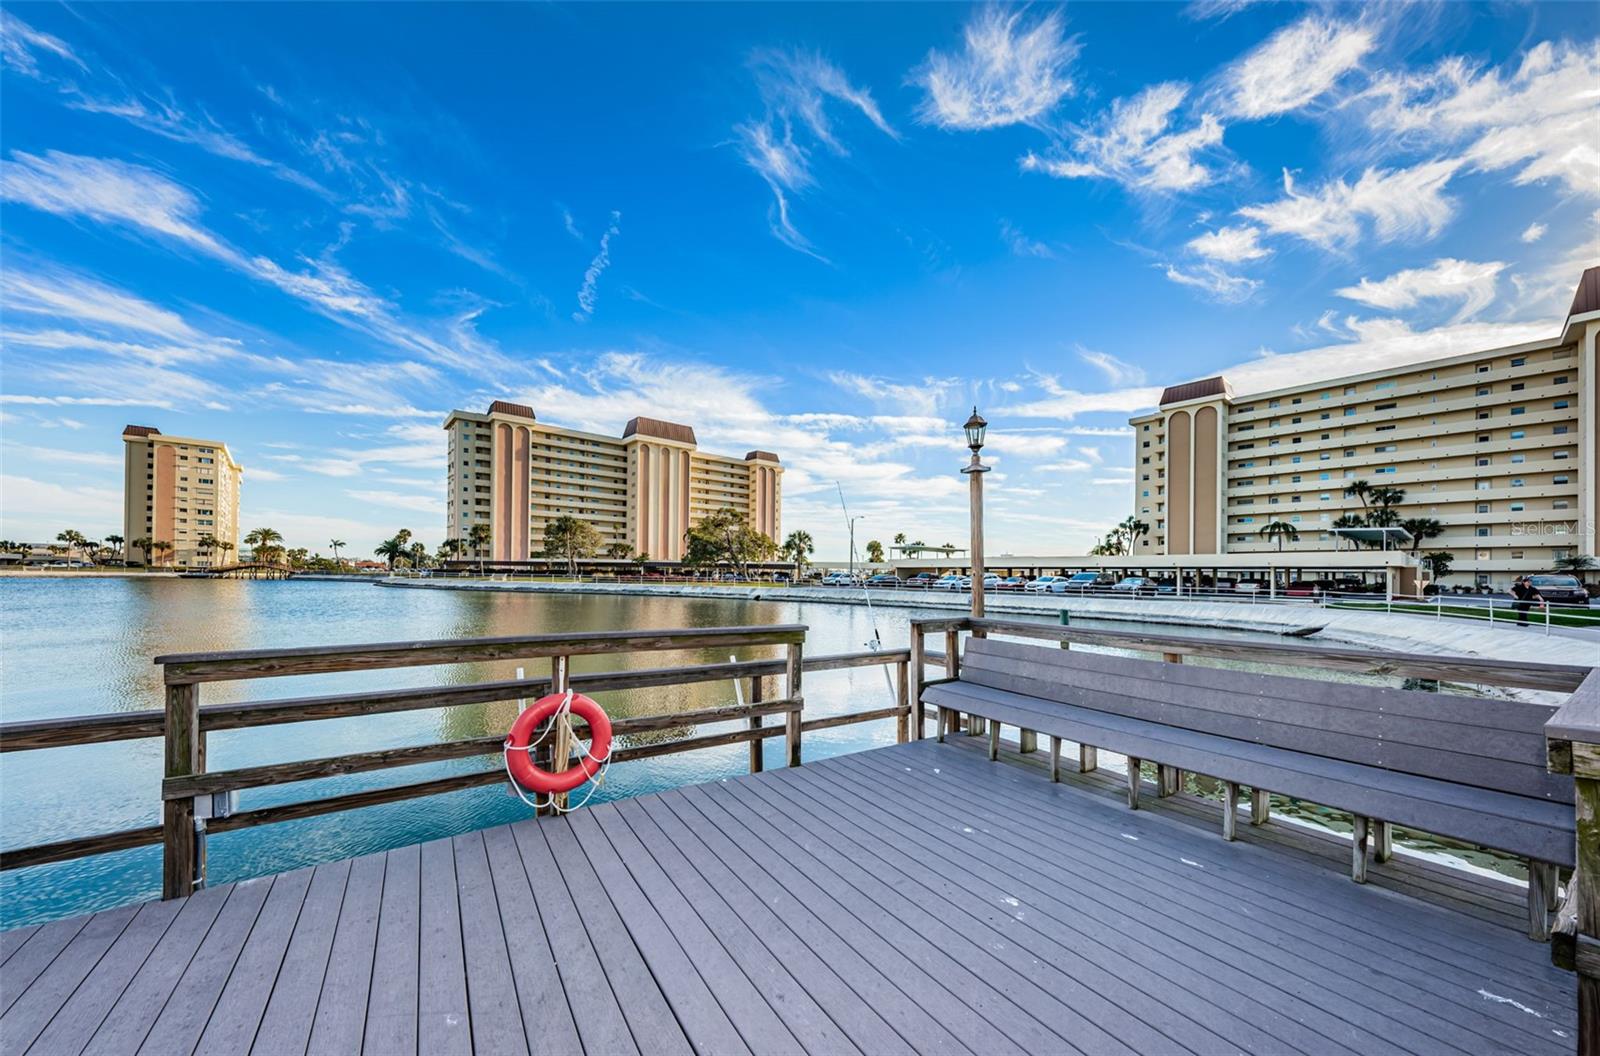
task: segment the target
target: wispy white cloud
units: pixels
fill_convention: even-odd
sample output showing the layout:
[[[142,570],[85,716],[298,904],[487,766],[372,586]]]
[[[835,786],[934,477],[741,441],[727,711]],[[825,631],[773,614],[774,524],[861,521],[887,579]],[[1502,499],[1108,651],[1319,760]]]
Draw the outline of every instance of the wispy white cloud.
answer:
[[[1531,244],[1539,241],[1546,234],[1547,230],[1546,224],[1534,222],[1524,229],[1520,237],[1521,241],[1526,244]]]
[[[106,467],[122,467],[123,459],[117,455],[106,452],[69,450],[61,447],[41,447],[11,442],[6,442],[0,450],[6,460],[17,459],[28,463],[43,462]]]
[[[1189,241],[1186,247],[1198,255],[1218,262],[1234,264],[1266,257],[1271,251],[1259,243],[1261,229],[1251,225],[1224,226],[1217,230],[1208,232]]]
[[[1147,380],[1144,368],[1126,362],[1108,353],[1079,347],[1078,352],[1080,359],[1104,373],[1111,384],[1122,386],[1142,385]]]
[[[1202,113],[1190,127],[1175,131],[1173,118],[1188,94],[1188,86],[1177,82],[1167,82],[1149,86],[1131,98],[1117,99],[1097,123],[1074,133],[1069,154],[1060,158],[1042,157],[1030,151],[1019,162],[1024,171],[1036,171],[1060,178],[1100,178],[1113,180],[1131,189],[1168,192],[1191,190],[1213,182],[1217,173],[1196,158],[1222,144],[1224,128],[1214,114]]]
[[[436,494],[422,494],[376,489],[352,489],[345,492],[348,497],[362,503],[439,515],[445,513],[445,504]]]
[[[1357,285],[1336,290],[1336,295],[1374,307],[1392,311],[1416,307],[1420,302],[1433,300],[1460,301],[1460,307],[1452,321],[1459,322],[1476,315],[1494,301],[1498,276],[1508,265],[1502,262],[1472,262],[1443,257],[1427,268],[1405,269],[1376,282],[1363,277]]]
[[[569,236],[581,243],[586,241],[585,237],[577,225],[575,218],[569,209],[562,208],[561,211],[564,228]]]
[[[1212,263],[1204,263],[1193,266],[1184,266],[1168,263],[1160,266],[1168,279],[1175,283],[1199,290],[1209,298],[1220,303],[1239,303],[1249,298],[1261,285],[1260,280],[1233,274]]]
[[[829,101],[861,115],[883,133],[898,139],[898,133],[889,125],[869,92],[852,84],[842,70],[818,53],[761,49],[751,53],[749,65],[765,109],[765,115],[736,124],[733,131],[742,160],[763,178],[774,198],[769,210],[769,226],[774,236],[791,248],[827,262],[791,219],[791,198],[816,186],[811,149],[797,139],[796,126],[808,133],[812,144],[840,157],[848,153],[829,115]]]
[[[1404,238],[1431,237],[1439,233],[1454,216],[1455,202],[1444,191],[1462,163],[1444,158],[1401,169],[1368,168],[1354,184],[1338,178],[1326,181],[1308,193],[1298,190],[1292,172],[1284,170],[1284,196],[1276,201],[1240,208],[1239,214],[1257,222],[1270,233],[1296,237],[1327,249],[1350,247],[1361,238],[1366,220],[1379,240],[1386,242]]]
[[[911,415],[932,416],[942,405],[958,384],[957,379],[949,378],[926,377],[908,382],[897,382],[881,377],[846,371],[832,371],[827,376],[832,383],[850,393],[899,408]]]
[[[1595,131],[1600,122],[1600,41],[1584,42],[1541,42],[1525,51],[1515,71],[1506,74],[1460,57],[1449,57],[1423,73],[1397,72],[1378,76],[1356,102],[1370,105],[1369,124],[1377,132],[1398,137],[1402,144],[1442,144],[1460,147],[1466,164],[1485,171],[1516,169],[1515,183],[1560,182],[1572,193],[1600,198],[1600,144]]]
[[[41,76],[38,56],[40,52],[48,53],[82,71],[88,68],[84,61],[60,38],[36,29],[20,19],[10,10],[0,10],[0,61],[5,67],[27,76],[37,78]]]
[[[572,315],[575,322],[585,322],[593,315],[597,301],[599,280],[610,264],[610,241],[620,233],[621,212],[613,210],[611,214],[610,223],[601,239],[598,251],[587,268],[577,296],[579,310]]]
[[[1077,39],[1065,37],[1064,22],[1056,10],[1038,18],[1028,18],[1024,12],[989,5],[976,11],[964,29],[964,48],[958,53],[931,51],[923,65],[910,78],[926,92],[917,112],[920,121],[949,130],[971,131],[1042,122],[1075,87],[1069,71],[1080,50]]]
[[[119,529],[122,522],[122,496],[119,489],[99,484],[81,484],[63,483],[55,479],[43,480],[7,472],[0,475],[0,491],[7,499],[0,507],[0,533],[7,538],[34,541],[52,540],[64,526],[75,526],[93,536]]]
[[[1009,221],[1002,219],[999,226],[1001,239],[1013,255],[1021,257],[1030,257],[1044,259],[1053,259],[1055,254],[1051,247],[1044,243],[1031,238]]]
[[[1132,413],[1153,406],[1162,391],[1159,387],[1136,386],[1101,392],[1086,392],[1063,385],[1056,375],[1033,372],[1029,376],[1029,391],[1043,390],[1044,395],[1040,398],[1003,406],[997,409],[997,414],[1034,418],[1072,419],[1081,414],[1099,412]],[[1090,449],[1080,448],[1082,454]]]
[[[1306,107],[1334,87],[1343,76],[1359,66],[1378,43],[1373,29],[1358,22],[1344,22],[1313,15],[1282,29],[1226,70],[1222,75],[1223,96],[1231,113],[1253,121]]]

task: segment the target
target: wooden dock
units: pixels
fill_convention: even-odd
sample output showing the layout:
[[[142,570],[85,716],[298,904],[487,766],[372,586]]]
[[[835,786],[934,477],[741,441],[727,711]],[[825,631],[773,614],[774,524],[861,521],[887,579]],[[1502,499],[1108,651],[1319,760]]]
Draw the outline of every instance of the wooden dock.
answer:
[[[1519,888],[1401,857],[1374,867],[1367,886],[1348,881],[1348,845],[1279,820],[1220,841],[1215,803],[1178,794],[1131,813],[1118,774],[1045,776],[1039,753],[987,762],[981,738],[908,743],[540,818],[440,841],[0,934],[0,1052],[9,1053],[672,1053],[1443,1053],[1572,1053],[1576,1041],[1576,976],[1552,967],[1547,946],[1527,941]]]

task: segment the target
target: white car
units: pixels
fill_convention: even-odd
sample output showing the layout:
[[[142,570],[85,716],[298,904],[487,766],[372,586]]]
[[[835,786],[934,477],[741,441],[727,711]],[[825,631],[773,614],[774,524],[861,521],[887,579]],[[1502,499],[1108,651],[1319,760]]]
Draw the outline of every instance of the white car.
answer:
[[[942,576],[931,584],[929,589],[954,591],[966,589],[965,578],[956,574],[951,573]]]
[[[856,585],[856,579],[847,572],[832,572],[822,577],[821,585],[847,587]]]
[[[1051,575],[1043,575],[1023,586],[1024,591],[1038,593],[1062,593],[1066,591],[1066,578]]]
[[[997,591],[1002,580],[998,574],[992,573],[986,573],[983,578],[983,589],[986,591]],[[972,582],[971,577],[963,577],[964,589],[971,589]]]

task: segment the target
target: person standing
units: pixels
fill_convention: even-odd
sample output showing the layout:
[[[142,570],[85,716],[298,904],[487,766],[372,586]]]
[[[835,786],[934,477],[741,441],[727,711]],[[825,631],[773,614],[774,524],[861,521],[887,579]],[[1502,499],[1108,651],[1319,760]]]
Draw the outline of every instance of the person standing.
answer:
[[[1520,626],[1527,626],[1528,613],[1534,604],[1545,605],[1545,601],[1527,577],[1518,577],[1514,582],[1511,589],[1514,600],[1513,608],[1517,613],[1517,621]]]

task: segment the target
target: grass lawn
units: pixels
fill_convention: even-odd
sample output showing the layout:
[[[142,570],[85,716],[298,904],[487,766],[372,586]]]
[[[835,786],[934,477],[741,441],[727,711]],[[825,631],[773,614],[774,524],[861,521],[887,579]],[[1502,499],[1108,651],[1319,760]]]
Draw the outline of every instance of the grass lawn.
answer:
[[[1395,603],[1389,607],[1382,602],[1331,602],[1325,607],[1332,608],[1401,612],[1428,615],[1440,614],[1447,616],[1489,622],[1489,606],[1448,605],[1438,606],[1417,603]],[[1559,609],[1552,609],[1549,616],[1549,624],[1555,626],[1600,628],[1600,610],[1583,613],[1564,612]],[[1497,606],[1494,611],[1494,623],[1499,624],[1516,622],[1516,614],[1506,606]],[[1545,613],[1536,607],[1527,613],[1529,623],[1542,626],[1545,622]]]

